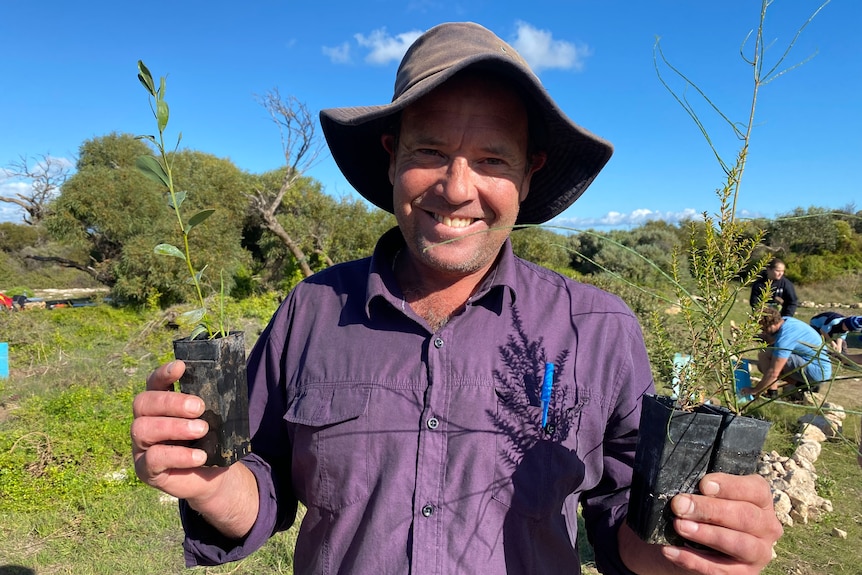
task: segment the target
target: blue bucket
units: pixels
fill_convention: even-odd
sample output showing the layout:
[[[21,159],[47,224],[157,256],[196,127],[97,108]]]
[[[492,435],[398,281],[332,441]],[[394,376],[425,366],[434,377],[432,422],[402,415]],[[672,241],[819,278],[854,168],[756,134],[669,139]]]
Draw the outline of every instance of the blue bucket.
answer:
[[[9,361],[8,342],[0,342],[0,378],[9,378]]]
[[[752,387],[752,382],[750,372],[749,363],[747,359],[742,359],[734,370],[736,388],[737,396],[740,401],[747,402],[753,401],[754,397],[751,395],[744,396],[741,394],[741,390],[747,387]]]

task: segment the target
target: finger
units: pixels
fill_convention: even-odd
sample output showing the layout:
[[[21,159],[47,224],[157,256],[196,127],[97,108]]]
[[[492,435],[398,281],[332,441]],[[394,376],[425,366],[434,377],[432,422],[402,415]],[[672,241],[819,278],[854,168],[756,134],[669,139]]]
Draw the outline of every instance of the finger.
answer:
[[[704,545],[710,549],[705,551],[688,550],[703,558],[707,558],[712,561],[725,559],[752,565],[765,565],[771,558],[772,541],[763,539],[756,534],[740,531],[729,528],[677,518],[672,525],[679,535],[690,541]]]
[[[181,499],[192,499],[205,497],[218,489],[218,478],[229,471],[229,467],[200,467],[207,457],[199,450],[195,450],[173,446],[159,446],[164,448],[152,452],[147,452],[135,462],[136,473],[145,483]],[[192,467],[180,467],[190,463]],[[164,471],[154,472],[160,468]]]
[[[206,421],[198,419],[185,419],[169,417],[147,417],[135,419],[131,426],[131,436],[133,447],[133,453],[145,451],[158,444],[169,442],[174,442],[194,440],[205,436],[208,430],[208,425]]]
[[[158,444],[139,454],[135,462],[136,471],[141,479],[145,481],[171,470],[185,470],[192,469],[202,466],[206,461],[207,456],[205,451],[180,445]]]
[[[168,391],[146,391],[138,394],[133,401],[133,414],[135,418],[150,416],[162,416],[182,418],[199,418],[206,408],[202,399],[194,395],[185,394]]]
[[[782,528],[774,513],[771,492],[767,483],[759,476],[736,476],[724,474],[709,474],[701,481],[700,488],[703,495],[680,494],[671,501],[671,508],[676,516],[674,527],[681,536],[736,558],[745,563],[764,566],[771,558],[773,543],[781,536]]]
[[[756,474],[742,475],[735,475],[723,473],[711,473],[704,476],[699,483],[699,490],[705,497],[751,503],[761,508],[773,509],[773,499],[771,490],[767,481],[761,476]]]
[[[160,366],[150,373],[147,379],[147,390],[169,390],[173,388],[173,383],[179,379],[183,374],[185,370],[185,364],[180,360],[175,360],[166,364]]]
[[[204,478],[210,474],[210,468],[201,467],[206,461],[206,453],[200,450],[180,446],[160,444],[138,455],[134,462],[136,474],[143,482],[166,492],[179,498],[186,498],[198,496],[201,491],[206,488]]]
[[[722,499],[717,497],[701,496],[689,494],[679,494],[671,500],[671,509],[677,518],[704,524],[715,525],[749,533],[756,533],[762,526],[762,518],[760,513],[764,508],[749,501]]]
[[[730,573],[734,567],[738,566],[738,561],[730,557],[727,557],[717,553],[696,550],[690,547],[685,547],[663,546],[661,552],[668,560],[688,573]]]

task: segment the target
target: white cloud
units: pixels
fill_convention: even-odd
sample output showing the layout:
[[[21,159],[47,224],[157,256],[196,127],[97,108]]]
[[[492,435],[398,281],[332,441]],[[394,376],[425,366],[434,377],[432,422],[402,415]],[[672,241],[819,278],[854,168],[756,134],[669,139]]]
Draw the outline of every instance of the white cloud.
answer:
[[[553,39],[551,32],[539,29],[523,21],[518,21],[516,36],[512,44],[536,72],[545,69],[582,69],[585,59],[593,53],[586,45],[577,46],[570,42]],[[390,35],[385,28],[379,28],[367,35],[357,32],[353,37],[359,48],[367,51],[364,60],[367,64],[382,65],[400,61],[409,47],[423,32],[418,29],[394,35]],[[351,62],[351,45],[346,42],[339,46],[333,47],[323,47],[323,53],[328,56],[333,63],[341,64]]]
[[[663,212],[642,208],[626,213],[612,211],[598,218],[582,218],[576,217],[558,218],[550,222],[549,225],[576,230],[581,230],[591,228],[618,228],[637,227],[651,220],[660,220],[673,224],[686,220],[702,220],[702,215],[694,209],[688,208],[678,211],[669,211]]]
[[[362,34],[355,34],[354,38],[360,47],[366,48],[370,51],[364,58],[366,62],[375,65],[384,65],[392,61],[399,62],[411,44],[421,35],[422,31],[414,30],[392,36],[388,35],[384,27],[374,31],[367,37]]]
[[[585,45],[577,46],[573,43],[561,40],[554,40],[550,31],[538,29],[523,21],[518,21],[516,37],[512,44],[515,49],[521,54],[535,72],[545,69],[550,69],[554,68],[579,70],[583,68],[585,58],[589,57],[592,53],[591,49]]]
[[[332,62],[338,64],[342,64],[349,63],[351,59],[350,56],[350,48],[349,43],[345,42],[338,46],[332,47],[322,46],[322,52],[329,57]]]
[[[24,210],[16,204],[5,202],[0,202],[0,222],[4,222],[23,223]],[[0,196],[11,198],[16,197],[20,194],[27,194],[30,190],[30,184],[19,181],[0,181]],[[0,178],[8,177],[8,173],[4,170],[0,169]]]
[[[0,167],[0,197],[17,198],[21,196],[30,197],[33,192],[32,181],[15,173],[19,167],[15,166],[12,167]],[[27,169],[30,173],[48,172],[55,184],[56,178],[65,171],[69,175],[75,164],[69,158],[50,156],[29,159]],[[16,204],[8,202],[0,202],[0,222],[6,222],[23,223],[25,211]]]

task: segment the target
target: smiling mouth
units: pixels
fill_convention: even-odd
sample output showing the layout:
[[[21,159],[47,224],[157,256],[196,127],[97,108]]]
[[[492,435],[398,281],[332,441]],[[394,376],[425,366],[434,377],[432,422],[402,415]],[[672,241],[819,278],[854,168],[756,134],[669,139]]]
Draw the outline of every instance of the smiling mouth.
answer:
[[[435,220],[445,226],[453,228],[465,228],[470,226],[475,220],[471,218],[460,218],[456,217],[454,218],[433,213],[432,215]]]

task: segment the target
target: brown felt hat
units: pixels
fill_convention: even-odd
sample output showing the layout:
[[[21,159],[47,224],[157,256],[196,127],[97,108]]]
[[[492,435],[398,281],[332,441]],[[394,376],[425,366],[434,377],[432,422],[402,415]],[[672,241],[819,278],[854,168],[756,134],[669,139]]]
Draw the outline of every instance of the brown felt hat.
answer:
[[[544,223],[561,213],[583,194],[613,153],[612,145],[574,123],[560,110],[522,57],[510,46],[484,27],[473,23],[445,23],[430,29],[414,42],[404,56],[397,72],[391,104],[327,109],[320,112],[321,125],[333,158],[350,184],[372,204],[393,213],[393,190],[388,175],[389,157],[381,143],[381,136],[393,127],[395,119],[401,111],[450,79],[457,73],[469,68],[497,74],[512,82],[524,96],[529,112],[531,134],[543,134],[536,147],[547,154],[546,165],[532,176],[529,194],[521,204],[517,224]]]

